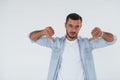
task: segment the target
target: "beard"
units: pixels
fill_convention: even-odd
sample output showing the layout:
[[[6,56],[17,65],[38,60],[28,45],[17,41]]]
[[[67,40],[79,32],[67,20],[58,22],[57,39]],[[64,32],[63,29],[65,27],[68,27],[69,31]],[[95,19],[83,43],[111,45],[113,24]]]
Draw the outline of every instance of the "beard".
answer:
[[[76,39],[77,37],[77,33],[75,32],[69,32],[69,34],[66,30],[67,34],[67,36],[71,39]]]

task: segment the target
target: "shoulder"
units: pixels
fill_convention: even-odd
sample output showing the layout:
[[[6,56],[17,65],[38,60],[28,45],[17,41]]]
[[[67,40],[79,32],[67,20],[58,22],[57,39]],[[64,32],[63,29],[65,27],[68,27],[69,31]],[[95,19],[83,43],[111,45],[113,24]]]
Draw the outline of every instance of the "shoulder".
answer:
[[[78,36],[78,40],[81,41],[88,41],[90,40],[86,37],[84,37]]]
[[[86,47],[90,47],[90,43],[88,38],[87,37],[83,37],[79,36],[78,39],[80,45],[84,45]]]

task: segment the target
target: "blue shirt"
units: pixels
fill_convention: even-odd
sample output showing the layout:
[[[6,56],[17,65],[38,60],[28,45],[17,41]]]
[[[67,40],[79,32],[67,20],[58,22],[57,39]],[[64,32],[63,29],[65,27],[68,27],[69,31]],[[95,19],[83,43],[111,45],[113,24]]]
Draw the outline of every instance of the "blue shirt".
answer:
[[[94,65],[93,59],[92,52],[93,49],[105,47],[112,44],[116,42],[116,37],[113,38],[115,39],[111,42],[109,42],[105,41],[102,37],[100,37],[97,39],[90,41],[89,42],[88,38],[81,38],[79,35],[77,39],[79,45],[80,53],[80,57],[82,64],[82,65],[84,72],[85,80],[97,80],[96,77]],[[64,50],[64,47],[66,36],[64,36],[60,38],[56,37],[55,40],[55,42],[52,42],[49,38],[45,37],[41,36],[43,37],[41,37],[37,40],[35,42],[40,45],[43,46],[48,47],[52,49],[51,59],[49,67],[48,77],[47,80],[56,80],[57,78],[61,63],[62,58],[62,54]]]

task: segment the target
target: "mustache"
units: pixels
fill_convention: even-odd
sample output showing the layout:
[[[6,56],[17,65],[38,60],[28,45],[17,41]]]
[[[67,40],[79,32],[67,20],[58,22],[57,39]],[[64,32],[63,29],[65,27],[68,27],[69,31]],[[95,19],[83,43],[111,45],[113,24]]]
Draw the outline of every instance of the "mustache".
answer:
[[[72,34],[76,34],[76,32],[69,32]]]

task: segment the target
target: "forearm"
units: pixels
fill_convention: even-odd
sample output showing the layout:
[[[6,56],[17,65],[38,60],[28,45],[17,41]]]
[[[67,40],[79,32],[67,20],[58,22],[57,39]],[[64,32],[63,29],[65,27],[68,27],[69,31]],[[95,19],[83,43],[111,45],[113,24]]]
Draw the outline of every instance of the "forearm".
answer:
[[[108,32],[103,32],[102,38],[108,42],[112,42],[114,39],[114,38],[113,34],[112,34]]]
[[[37,30],[39,31],[34,31],[30,33],[29,38],[33,41],[37,40],[39,37],[40,39],[40,37],[45,35],[44,30]]]

